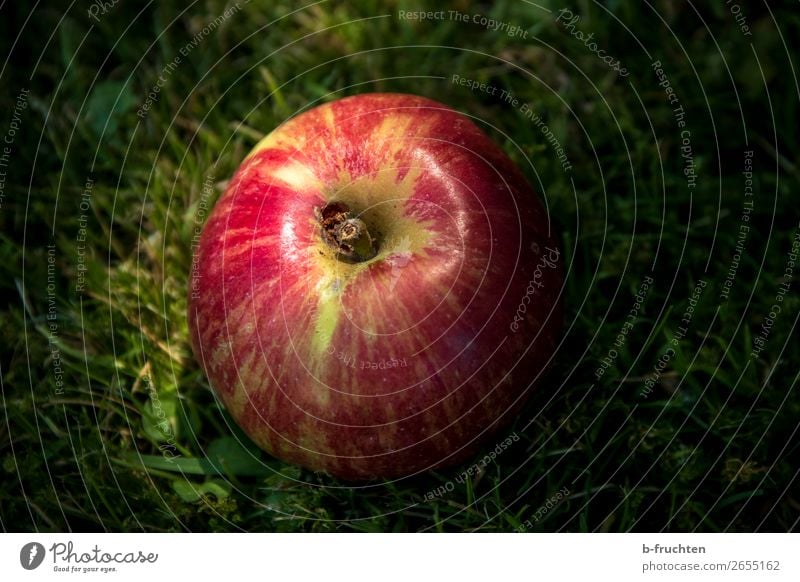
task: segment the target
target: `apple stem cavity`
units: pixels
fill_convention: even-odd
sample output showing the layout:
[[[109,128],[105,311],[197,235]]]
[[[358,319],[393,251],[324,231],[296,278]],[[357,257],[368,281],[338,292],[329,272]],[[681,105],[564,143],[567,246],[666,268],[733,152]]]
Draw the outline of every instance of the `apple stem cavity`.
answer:
[[[377,242],[370,234],[366,224],[363,220],[353,215],[349,207],[341,202],[331,202],[320,209],[315,209],[315,214],[320,224],[320,230],[323,241],[336,252],[337,259],[347,263],[357,263],[366,261],[376,256],[377,252]]]

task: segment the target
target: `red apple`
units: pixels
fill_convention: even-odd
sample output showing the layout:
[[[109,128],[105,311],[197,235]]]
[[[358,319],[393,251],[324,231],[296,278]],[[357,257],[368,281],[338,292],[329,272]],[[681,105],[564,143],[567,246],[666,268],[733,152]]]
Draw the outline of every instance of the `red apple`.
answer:
[[[433,100],[404,94],[363,94],[319,106],[289,120],[263,139],[244,161],[210,215],[200,238],[190,284],[189,321],[193,349],[214,390],[240,426],[259,446],[280,459],[349,480],[399,477],[463,461],[502,424],[510,422],[552,355],[560,326],[561,259],[547,216],[530,185],[501,149],[465,116]]]

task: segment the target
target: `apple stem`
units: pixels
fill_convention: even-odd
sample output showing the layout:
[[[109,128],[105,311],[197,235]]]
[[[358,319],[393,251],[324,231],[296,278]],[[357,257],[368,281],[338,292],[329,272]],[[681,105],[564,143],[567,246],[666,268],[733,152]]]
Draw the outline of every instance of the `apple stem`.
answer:
[[[372,238],[364,221],[357,217],[352,216],[350,208],[342,202],[332,202],[319,209],[315,209],[315,214],[320,224],[322,240],[335,251],[338,259],[348,263],[356,263],[366,261],[374,257],[377,253],[376,240]]]

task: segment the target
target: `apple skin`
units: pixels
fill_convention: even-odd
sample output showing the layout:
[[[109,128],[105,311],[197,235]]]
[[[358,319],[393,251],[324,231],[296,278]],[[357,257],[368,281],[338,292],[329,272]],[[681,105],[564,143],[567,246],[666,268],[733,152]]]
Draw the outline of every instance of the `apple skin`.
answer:
[[[193,350],[217,395],[241,428],[264,450],[286,461],[347,480],[392,479],[467,460],[482,442],[514,418],[554,352],[561,325],[562,260],[546,214],[534,191],[508,157],[467,117],[435,101],[412,95],[375,93],[345,98],[317,107],[288,120],[260,142],[240,166],[203,227],[192,270],[188,315]],[[344,202],[362,220],[377,243],[377,256],[358,263],[345,263],[321,235],[319,210],[332,201]]]

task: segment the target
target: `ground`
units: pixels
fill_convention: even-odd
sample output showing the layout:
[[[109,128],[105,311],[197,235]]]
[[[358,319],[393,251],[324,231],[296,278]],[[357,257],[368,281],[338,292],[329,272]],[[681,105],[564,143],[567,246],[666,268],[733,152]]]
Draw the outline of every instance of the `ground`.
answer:
[[[795,4],[653,2],[495,3],[322,2],[303,8],[284,2],[207,0],[177,8],[168,3],[3,4],[0,180],[0,378],[2,382],[0,525],[4,530],[215,531],[782,531],[798,529],[798,442],[800,347],[792,339],[799,314],[798,114],[797,45],[800,23]],[[243,446],[189,351],[185,311],[196,216],[202,218],[248,151],[282,121],[313,104],[367,91],[412,92],[442,101],[474,118],[519,163],[547,205],[570,261],[566,286],[564,339],[555,363],[519,418],[461,467],[388,484],[353,485],[292,467]],[[512,443],[488,463],[482,458],[509,437]]]

